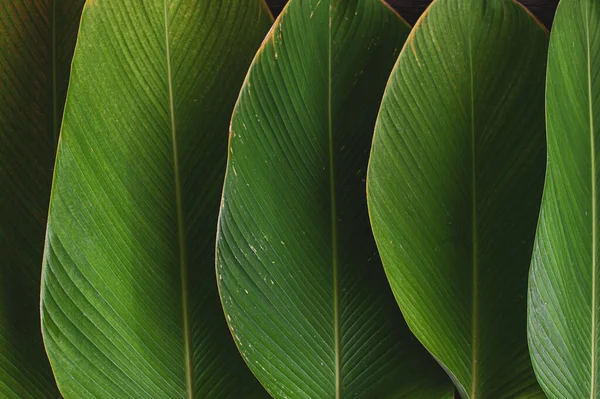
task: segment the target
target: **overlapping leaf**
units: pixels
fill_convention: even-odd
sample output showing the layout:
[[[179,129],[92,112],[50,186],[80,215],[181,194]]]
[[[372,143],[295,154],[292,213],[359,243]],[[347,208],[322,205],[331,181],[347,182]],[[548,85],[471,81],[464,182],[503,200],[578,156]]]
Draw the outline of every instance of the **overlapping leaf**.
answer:
[[[244,364],[227,330],[219,303],[214,274],[214,243],[219,200],[225,164],[228,121],[247,66],[270,25],[271,15],[260,0],[171,0],[131,1],[89,0],[83,14],[59,146],[50,208],[42,286],[42,324],[45,343],[60,388],[65,398],[246,398],[266,395]]]
[[[74,47],[79,18],[84,0],[13,0],[0,2],[0,398],[55,398],[59,396],[43,346],[39,318],[39,291],[44,235],[56,145],[68,81],[70,63]]]
[[[599,177],[598,156],[600,124],[600,3],[592,0],[562,0],[559,6],[551,37],[548,65],[546,104],[548,139],[548,171],[530,278],[529,334],[533,363],[541,384],[550,398],[600,398],[599,348],[598,249],[598,187]]]
[[[403,50],[386,91],[377,123],[368,176],[369,209],[376,240],[391,285],[411,329],[426,347],[447,368],[463,398],[527,398],[544,396],[535,380],[527,348],[526,329],[526,300],[528,272],[543,183],[545,158],[543,98],[547,36],[543,28],[518,3],[508,0],[436,0],[419,20]]]
[[[385,279],[368,222],[364,181],[371,138],[379,102],[390,71],[410,28],[380,0],[290,0],[253,63],[233,115],[227,173],[217,243],[217,272],[221,295],[232,333],[245,359],[266,388],[276,398],[439,398],[452,395],[452,389],[441,371],[408,332]]]

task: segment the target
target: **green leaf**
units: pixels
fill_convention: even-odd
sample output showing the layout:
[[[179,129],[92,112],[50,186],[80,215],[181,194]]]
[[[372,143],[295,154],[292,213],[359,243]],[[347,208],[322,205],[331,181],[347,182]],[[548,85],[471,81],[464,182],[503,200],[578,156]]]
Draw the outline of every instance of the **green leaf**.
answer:
[[[39,317],[39,293],[44,235],[56,145],[66,93],[70,66],[79,20],[84,0],[7,0],[0,3],[0,264],[0,398],[28,399],[55,398],[59,396],[43,346]]]
[[[375,119],[385,83],[410,28],[380,0],[291,0],[280,16],[253,63],[234,112],[230,137],[230,149],[217,242],[217,271],[221,297],[232,333],[246,361],[274,398],[439,398],[451,395],[451,386],[441,371],[407,330],[385,278],[368,222],[364,180]]]
[[[368,176],[368,199],[373,230],[388,278],[410,328],[449,373],[463,398],[530,398],[544,396],[535,380],[527,348],[526,327],[527,278],[543,184],[545,155],[543,98],[547,36],[544,30],[524,8],[510,0],[436,0],[414,28],[401,54],[385,93],[377,123]]]
[[[598,184],[600,175],[598,160],[600,119],[600,2],[589,0],[562,0],[558,9],[550,41],[546,103],[548,139],[548,168],[530,278],[529,307],[529,339],[534,368],[541,385],[550,398],[600,398],[599,302],[598,229]]]
[[[231,111],[252,57],[273,20],[261,0],[164,0],[132,1],[88,0],[82,19],[59,145],[50,209],[42,283],[42,324],[45,343],[60,389],[66,398],[246,398],[266,395],[237,352],[220,307],[214,272],[214,244],[221,186],[225,169],[227,132]]]

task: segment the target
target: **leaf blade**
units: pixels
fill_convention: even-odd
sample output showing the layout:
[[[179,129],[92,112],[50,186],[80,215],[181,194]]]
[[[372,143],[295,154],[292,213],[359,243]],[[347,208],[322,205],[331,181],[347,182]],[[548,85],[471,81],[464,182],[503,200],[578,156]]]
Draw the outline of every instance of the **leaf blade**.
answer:
[[[542,394],[534,378],[526,346],[525,300],[527,274],[543,177],[543,68],[547,41],[543,29],[516,3],[508,1],[470,1],[436,0],[414,28],[402,52],[385,94],[377,124],[368,175],[368,194],[371,222],[387,274],[397,299],[413,332],[447,370],[463,397],[538,397]],[[509,339],[503,336],[504,329],[510,329]],[[513,37],[523,37],[523,43],[516,43]]]
[[[75,43],[77,28],[84,0],[56,1],[21,1],[5,2],[0,6],[0,94],[0,193],[0,256],[2,260],[0,286],[0,395],[9,398],[54,398],[59,396],[43,346],[38,311],[40,278],[43,242],[56,144],[57,128],[61,121],[69,74],[69,68]]]
[[[576,2],[564,1],[559,6],[550,44],[546,101],[548,137],[548,170],[530,278],[529,305],[529,337],[533,363],[539,380],[549,397],[565,397],[570,396],[597,397],[598,368],[597,363],[597,306],[596,293],[597,253],[596,144],[596,97],[599,89],[595,71],[599,68],[595,50],[599,46],[598,25],[600,9],[591,1]]]
[[[262,383],[274,397],[330,398],[355,397],[400,397],[439,398],[452,392],[437,368],[409,334],[392,299],[376,255],[376,251],[368,223],[363,182],[371,136],[379,99],[399,48],[408,33],[408,27],[380,1],[303,1],[291,0],[281,14],[252,65],[232,119],[229,159],[217,240],[217,271],[222,301],[239,350]],[[411,367],[403,359],[414,358]]]
[[[221,181],[224,170],[227,122],[238,90],[253,53],[270,24],[271,16],[262,1],[254,0],[239,6],[234,1],[214,2],[202,0],[151,1],[143,4],[98,0],[87,2],[76,52],[57,161],[47,237],[42,296],[42,321],[45,343],[61,390],[66,397],[264,397],[264,392],[244,365],[226,331],[214,279],[214,238]]]

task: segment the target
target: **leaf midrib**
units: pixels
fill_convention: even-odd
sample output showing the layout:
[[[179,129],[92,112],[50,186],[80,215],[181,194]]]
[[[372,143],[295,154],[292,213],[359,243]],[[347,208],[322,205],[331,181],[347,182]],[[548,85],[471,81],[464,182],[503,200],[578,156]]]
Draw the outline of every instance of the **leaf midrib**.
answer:
[[[181,185],[175,117],[171,62],[167,0],[163,0],[164,10],[165,40],[165,47],[167,67],[169,99],[169,103],[170,121],[173,151],[173,159],[177,216],[179,249],[181,284],[182,296],[182,306],[185,353],[186,378],[187,396],[190,399],[194,399],[193,384],[193,370],[191,344],[190,320],[188,299],[188,269],[183,212]]]
[[[337,216],[335,188],[335,173],[332,112],[332,7],[329,2],[328,13],[328,19],[329,23],[328,30],[328,129],[329,151],[329,165],[331,220],[332,250],[333,284],[333,292],[334,299],[333,309],[334,313],[335,377],[335,399],[341,399],[341,356],[340,305],[339,282],[338,247],[337,224]]]
[[[472,328],[471,378],[472,382],[470,399],[475,399],[477,390],[478,352],[478,317],[479,309],[478,302],[479,292],[478,281],[479,275],[477,253],[477,211],[476,203],[477,199],[476,190],[476,160],[475,137],[475,110],[474,87],[473,59],[472,42],[472,32],[470,25],[468,34],[469,44],[469,60],[470,82],[470,102],[471,124],[471,150],[472,174],[471,178],[472,182],[472,259]]]
[[[52,0],[52,5],[51,16],[52,20],[51,24],[52,46],[52,85],[52,100],[53,112],[52,116],[53,140],[53,149],[56,153],[60,132],[60,127],[58,111],[58,106],[57,69],[57,49],[56,26],[56,0]]]
[[[595,399],[596,395],[596,383],[595,372],[597,360],[596,353],[597,317],[596,319],[597,294],[596,290],[597,270],[596,272],[597,264],[597,231],[596,214],[597,210],[596,199],[596,173],[595,150],[594,123],[593,113],[592,90],[591,67],[591,53],[589,19],[589,2],[586,11],[586,32],[587,46],[588,98],[589,108],[591,168],[592,200],[592,300],[591,353],[591,368],[590,372],[591,376],[590,398]]]

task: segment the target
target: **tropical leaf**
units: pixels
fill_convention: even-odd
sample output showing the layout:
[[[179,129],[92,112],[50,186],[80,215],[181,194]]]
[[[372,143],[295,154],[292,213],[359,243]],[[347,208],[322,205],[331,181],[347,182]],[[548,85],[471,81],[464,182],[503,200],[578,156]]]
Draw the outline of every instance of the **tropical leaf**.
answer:
[[[225,168],[228,121],[244,75],[273,18],[260,0],[173,0],[131,1],[91,0],[85,5],[74,59],[52,190],[42,283],[42,323],[44,339],[60,390],[66,398],[243,398],[267,395],[243,363],[228,332],[219,302],[214,271],[214,242],[221,186]]]
[[[290,0],[253,62],[234,112],[230,137],[229,157],[217,241],[217,272],[220,291],[230,328],[245,359],[265,387],[276,398],[439,398],[453,393],[442,372],[407,330],[385,279],[368,222],[364,181],[371,138],[379,102],[390,71],[410,28],[380,0]]]
[[[0,2],[0,194],[0,357],[0,398],[55,398],[59,396],[43,346],[39,318],[39,293],[44,235],[56,145],[67,87],[70,64],[75,43],[77,29],[84,0],[13,0]]]
[[[543,28],[516,2],[508,0],[436,0],[414,28],[401,54],[385,93],[377,123],[368,175],[368,199],[373,230],[388,278],[410,328],[449,373],[463,398],[527,398],[544,396],[535,380],[527,348],[526,327],[527,278],[543,184],[545,155],[543,98],[547,36]]]
[[[598,139],[600,132],[600,105],[600,2],[589,0],[562,0],[559,6],[550,41],[546,103],[548,139],[548,170],[530,277],[529,308],[529,336],[533,365],[542,386],[550,398],[600,398],[599,335],[598,327],[600,306],[598,300],[598,185]]]

